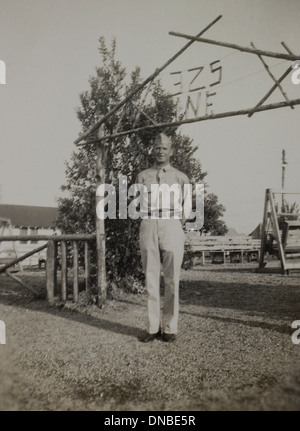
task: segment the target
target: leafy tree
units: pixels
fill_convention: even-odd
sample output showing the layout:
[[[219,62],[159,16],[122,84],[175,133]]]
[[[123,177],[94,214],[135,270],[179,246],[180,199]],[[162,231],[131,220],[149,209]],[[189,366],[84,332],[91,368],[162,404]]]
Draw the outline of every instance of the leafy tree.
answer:
[[[225,235],[228,231],[228,229],[225,222],[219,218],[223,216],[225,210],[224,206],[218,202],[218,197],[214,194],[210,194],[206,195],[204,203],[205,219],[203,228],[201,233],[206,233],[210,232],[213,235]]]
[[[132,135],[107,141],[108,167],[106,182],[115,185],[118,200],[119,174],[126,175],[129,187],[134,182],[138,172],[154,164],[151,154],[152,140],[156,134],[163,131],[173,138],[174,148],[173,165],[187,174],[192,183],[203,182],[207,173],[203,171],[199,162],[192,156],[196,150],[190,138],[176,134],[176,127],[165,130],[145,130]],[[69,195],[59,199],[59,215],[57,225],[64,233],[93,233],[95,229],[96,183],[96,152],[93,144],[79,146],[72,154],[71,161],[66,164],[66,183],[61,189]],[[89,78],[90,90],[80,94],[81,107],[77,109],[77,115],[82,125],[83,133],[98,120],[99,115],[104,115],[109,111],[141,82],[140,69],[136,68],[128,78],[125,70],[116,58],[116,41],[112,40],[111,49],[107,48],[104,38],[101,37],[99,50],[103,65],[96,69],[96,76]],[[105,219],[106,239],[106,257],[108,281],[120,282],[130,275],[138,279],[142,276],[138,242],[139,222],[131,219],[119,220],[117,216],[117,220]],[[128,130],[134,126],[139,127],[148,124],[148,115],[156,122],[173,122],[176,116],[176,106],[173,100],[163,89],[159,81],[151,85],[151,100],[143,105],[143,112],[139,116],[135,115],[141,103],[141,92],[137,93],[128,103],[104,124],[105,134],[109,135],[119,130]],[[219,228],[222,224],[217,222],[224,208],[216,203],[217,199],[216,195],[207,195],[206,199],[208,204],[206,210],[209,215],[205,227],[206,231]]]

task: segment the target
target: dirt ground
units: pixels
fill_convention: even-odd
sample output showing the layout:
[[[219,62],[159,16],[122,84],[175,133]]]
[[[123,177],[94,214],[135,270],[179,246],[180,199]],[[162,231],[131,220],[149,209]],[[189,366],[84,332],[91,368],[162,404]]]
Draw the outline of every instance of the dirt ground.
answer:
[[[140,343],[137,338],[145,326],[145,296],[117,292],[101,311],[95,305],[85,306],[84,293],[80,294],[81,302],[77,305],[73,304],[50,306],[43,299],[35,300],[26,290],[4,275],[0,276],[0,319],[6,323],[6,345],[0,345],[0,410],[105,410],[109,411],[154,410],[174,411],[195,410],[300,410],[300,344],[292,343],[292,322],[300,319],[300,273],[293,273],[288,276],[276,274],[258,274],[254,272],[257,264],[248,264],[196,266],[193,270],[183,271],[180,292],[180,321],[178,338],[174,344],[165,343],[158,339],[149,344]],[[20,277],[41,292],[45,292],[45,275],[43,271],[25,273]]]

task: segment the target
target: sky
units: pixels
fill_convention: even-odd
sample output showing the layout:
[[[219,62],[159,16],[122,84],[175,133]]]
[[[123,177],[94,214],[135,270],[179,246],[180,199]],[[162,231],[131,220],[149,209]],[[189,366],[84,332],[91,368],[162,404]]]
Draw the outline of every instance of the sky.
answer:
[[[81,130],[80,123],[76,116],[80,93],[89,89],[89,78],[102,63],[97,48],[99,37],[103,35],[108,43],[115,37],[117,41],[117,56],[129,73],[137,66],[141,67],[142,76],[146,78],[178,51],[188,41],[167,34],[171,31],[195,35],[220,14],[223,18],[206,32],[202,37],[249,46],[252,41],[257,48],[285,53],[280,41],[285,41],[289,48],[300,57],[299,41],[300,37],[300,0],[294,0],[36,0],[0,0],[0,59],[6,63],[6,84],[0,84],[0,202],[8,204],[54,206],[62,193],[60,188],[65,182],[65,163],[76,148],[74,142]],[[195,154],[207,176],[208,191],[216,194],[226,209],[224,219],[229,227],[248,234],[262,221],[265,188],[281,189],[281,153],[285,148],[287,161],[285,183],[286,189],[300,190],[300,168],[299,123],[300,105],[294,109],[284,108],[255,114],[250,118],[244,116],[202,122],[181,126],[179,130],[192,138],[197,150]],[[273,82],[257,56],[222,47],[196,42],[161,74],[161,80],[167,90],[173,92],[177,76],[170,73],[181,71],[184,82],[189,83],[192,75],[186,70],[204,66],[198,81],[216,94],[209,99],[214,106],[208,108],[215,113],[254,107],[272,86]],[[277,79],[287,69],[291,62],[279,59],[264,57]],[[290,75],[281,83],[289,99],[300,98],[300,85],[293,84]],[[218,60],[222,68],[222,79],[219,85],[208,87],[218,73],[210,73],[210,63]],[[266,103],[282,102],[284,98],[277,89]],[[200,114],[205,113],[205,91],[200,98]],[[291,196],[293,202],[300,197]],[[185,103],[186,94],[180,102]]]

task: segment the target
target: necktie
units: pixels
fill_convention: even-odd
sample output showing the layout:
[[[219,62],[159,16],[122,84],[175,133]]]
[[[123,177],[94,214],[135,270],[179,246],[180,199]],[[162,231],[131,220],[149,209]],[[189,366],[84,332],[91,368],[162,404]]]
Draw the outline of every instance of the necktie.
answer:
[[[165,169],[163,168],[159,170],[158,170],[157,174],[157,178],[158,184],[162,184],[164,181],[164,177]]]
[[[157,176],[157,180],[159,185],[164,184],[165,182],[165,178],[164,173],[165,175],[165,169],[163,168],[159,170],[158,169]],[[162,192],[160,192],[158,198],[157,202],[158,210],[162,210]]]

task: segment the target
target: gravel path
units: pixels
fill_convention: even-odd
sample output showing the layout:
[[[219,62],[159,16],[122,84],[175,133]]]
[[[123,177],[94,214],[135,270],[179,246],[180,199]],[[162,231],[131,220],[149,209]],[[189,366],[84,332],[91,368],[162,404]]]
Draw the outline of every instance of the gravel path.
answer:
[[[101,310],[93,306],[85,306],[83,300],[77,305],[69,303],[65,306],[50,306],[43,300],[35,300],[22,288],[4,276],[0,276],[0,319],[6,323],[7,343],[0,346],[0,410],[201,410],[300,410],[300,344],[293,345],[291,323],[300,319],[300,299],[299,272],[287,277],[275,274],[254,274],[255,264],[229,266],[210,265],[182,272],[180,308],[180,333],[174,345],[157,340],[149,344],[138,343],[137,337],[145,325],[145,296],[119,293]],[[44,292],[44,273],[32,273],[23,274],[22,279]]]

